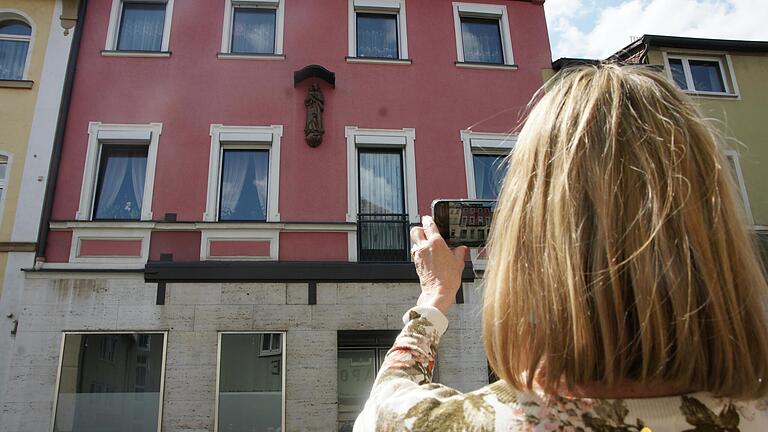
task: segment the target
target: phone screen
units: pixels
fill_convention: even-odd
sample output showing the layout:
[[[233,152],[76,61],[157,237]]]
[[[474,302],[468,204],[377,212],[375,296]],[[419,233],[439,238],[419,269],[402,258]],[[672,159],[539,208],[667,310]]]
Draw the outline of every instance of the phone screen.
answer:
[[[448,245],[453,247],[463,245],[470,247],[484,247],[489,235],[494,210],[496,205],[496,200],[434,200],[433,205],[433,217],[441,234]]]

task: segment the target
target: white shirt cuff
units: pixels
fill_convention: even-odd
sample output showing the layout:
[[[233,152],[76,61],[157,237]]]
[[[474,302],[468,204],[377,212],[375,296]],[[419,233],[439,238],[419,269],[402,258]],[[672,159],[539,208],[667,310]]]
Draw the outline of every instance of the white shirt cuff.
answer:
[[[407,311],[402,318],[404,324],[408,324],[410,321],[410,312],[413,311],[430,321],[438,332],[438,336],[442,336],[447,329],[449,322],[446,316],[438,309],[432,306],[415,306]]]

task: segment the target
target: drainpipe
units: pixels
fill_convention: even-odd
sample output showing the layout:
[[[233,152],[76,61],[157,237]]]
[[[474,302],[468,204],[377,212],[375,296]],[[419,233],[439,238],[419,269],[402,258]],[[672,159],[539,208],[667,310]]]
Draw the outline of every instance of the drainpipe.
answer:
[[[77,61],[80,48],[87,5],[87,0],[81,0],[78,11],[77,24],[74,31],[72,45],[69,56],[55,133],[42,211],[38,233],[35,260],[45,256],[50,217],[52,213],[53,203],[65,132],[70,106]]]

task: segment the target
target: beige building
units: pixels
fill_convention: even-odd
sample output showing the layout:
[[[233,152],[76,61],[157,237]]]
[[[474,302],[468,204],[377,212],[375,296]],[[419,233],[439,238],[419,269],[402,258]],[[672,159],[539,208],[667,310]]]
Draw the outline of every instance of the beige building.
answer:
[[[0,318],[0,391],[3,391],[7,368],[6,354],[15,342],[14,336],[18,322],[16,306],[20,300],[23,276],[22,269],[34,266],[34,255],[57,123],[60,115],[60,109],[78,9],[78,0],[0,0]]]

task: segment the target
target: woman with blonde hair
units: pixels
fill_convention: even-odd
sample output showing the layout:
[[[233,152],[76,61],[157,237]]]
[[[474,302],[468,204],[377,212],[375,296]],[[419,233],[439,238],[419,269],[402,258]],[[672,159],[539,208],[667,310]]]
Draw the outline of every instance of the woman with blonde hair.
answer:
[[[412,232],[413,254],[423,289],[416,306],[404,315],[405,326],[385,360],[365,408],[357,420],[354,431],[510,431],[514,430],[677,431],[767,431],[768,423],[768,338],[765,315],[767,286],[765,275],[746,227],[722,148],[690,100],[660,73],[650,68],[609,65],[567,70],[553,79],[529,116],[512,153],[492,225],[484,283],[483,328],[484,347],[491,366],[500,381],[467,394],[431,382],[437,343],[449,324],[445,315],[460,286],[466,248],[449,250],[429,216]]]

